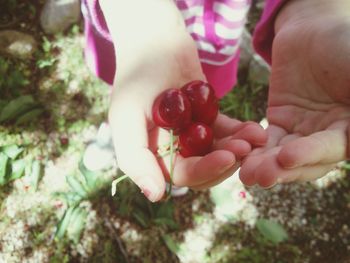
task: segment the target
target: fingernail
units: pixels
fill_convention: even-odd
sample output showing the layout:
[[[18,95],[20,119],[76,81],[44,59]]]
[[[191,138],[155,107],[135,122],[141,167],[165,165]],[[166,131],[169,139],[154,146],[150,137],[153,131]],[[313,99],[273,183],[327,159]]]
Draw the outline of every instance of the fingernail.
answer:
[[[154,202],[156,202],[160,197],[160,190],[158,186],[154,183],[150,181],[140,186],[141,190],[141,191],[149,201]]]

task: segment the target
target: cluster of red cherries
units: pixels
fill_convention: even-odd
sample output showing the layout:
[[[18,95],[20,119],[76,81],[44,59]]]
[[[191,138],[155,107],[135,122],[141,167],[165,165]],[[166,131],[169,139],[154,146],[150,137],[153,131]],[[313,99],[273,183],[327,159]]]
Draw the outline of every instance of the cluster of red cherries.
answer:
[[[178,142],[179,152],[183,157],[198,156],[203,156],[211,151],[214,137],[211,127],[217,116],[219,107],[218,100],[215,95],[213,88],[210,84],[199,80],[196,80],[188,83],[179,89],[174,88],[166,90],[157,97],[152,107],[153,120],[156,125],[167,130],[172,130],[174,135],[178,135]]]

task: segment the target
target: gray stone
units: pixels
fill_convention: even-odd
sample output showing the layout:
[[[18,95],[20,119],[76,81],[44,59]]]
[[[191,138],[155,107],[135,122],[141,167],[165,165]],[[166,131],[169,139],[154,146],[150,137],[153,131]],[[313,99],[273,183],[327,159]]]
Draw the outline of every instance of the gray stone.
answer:
[[[252,81],[259,84],[268,85],[269,83],[270,70],[270,66],[263,60],[261,56],[254,54],[249,67],[249,72],[248,79]]]
[[[241,52],[240,57],[240,68],[248,69],[249,72],[248,75],[249,80],[256,83],[266,85],[269,83],[270,67],[254,50],[252,44],[252,38],[250,34],[246,28],[242,34],[241,42],[240,47]]]
[[[68,28],[71,24],[78,22],[80,18],[80,0],[47,0],[41,13],[40,19],[41,25],[45,33],[49,34],[53,34],[61,32]]]
[[[116,164],[116,160],[115,156],[114,149],[108,148],[103,148],[99,146],[96,142],[92,142],[94,143],[89,144],[85,150],[83,157],[83,163],[86,168],[91,171],[97,171],[106,170],[110,168],[114,165]]]
[[[240,65],[239,63],[240,68],[248,68],[253,56],[254,52],[253,48],[252,47],[252,38],[250,34],[247,29],[243,29],[245,30],[242,33],[242,34],[240,42]]]
[[[0,32],[0,53],[3,54],[8,55],[12,57],[24,59],[26,58],[30,58],[37,48],[37,44],[35,39],[30,35],[20,32],[12,30],[5,30]]]

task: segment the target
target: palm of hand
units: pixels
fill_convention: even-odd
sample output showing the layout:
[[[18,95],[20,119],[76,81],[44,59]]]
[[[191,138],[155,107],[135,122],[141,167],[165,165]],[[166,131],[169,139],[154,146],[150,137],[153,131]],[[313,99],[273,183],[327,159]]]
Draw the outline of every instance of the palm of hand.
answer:
[[[349,58],[350,50],[350,29],[349,24],[311,18],[304,23],[300,23],[288,26],[277,34],[274,41],[268,107],[267,111],[269,140],[266,147],[254,150],[243,163],[240,175],[241,180],[249,186],[257,183],[261,186],[266,187],[273,185],[278,181],[283,182],[311,180],[323,175],[338,163],[346,158],[346,131],[350,116],[350,80],[348,76],[350,69],[350,62]]]

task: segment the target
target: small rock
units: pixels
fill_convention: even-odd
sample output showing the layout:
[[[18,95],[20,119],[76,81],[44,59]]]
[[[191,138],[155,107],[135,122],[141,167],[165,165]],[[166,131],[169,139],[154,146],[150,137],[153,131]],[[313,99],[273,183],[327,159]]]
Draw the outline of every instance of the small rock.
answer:
[[[40,19],[41,25],[45,33],[52,34],[58,33],[63,31],[67,28],[74,23],[78,22],[80,18],[80,0],[47,0],[41,13]]]
[[[96,140],[97,143],[100,147],[113,148],[112,132],[110,126],[106,123],[105,122],[100,125],[100,126],[97,133]]]
[[[240,58],[239,67],[242,68],[248,68],[253,56],[254,52],[252,45],[252,38],[250,34],[247,29],[244,29],[242,33],[240,45]]]
[[[34,38],[30,35],[20,32],[13,30],[5,30],[0,32],[0,53],[13,57],[23,59],[30,58],[37,48],[37,44]]]
[[[86,149],[83,156],[83,163],[86,168],[91,171],[99,171],[108,169],[113,166],[113,165],[116,161],[115,157],[114,150],[110,148],[106,148],[100,147],[96,142],[92,142],[94,143],[89,144]]]
[[[269,83],[270,70],[270,66],[258,55],[254,54],[249,67],[249,79],[254,82],[259,84],[268,85]]]

